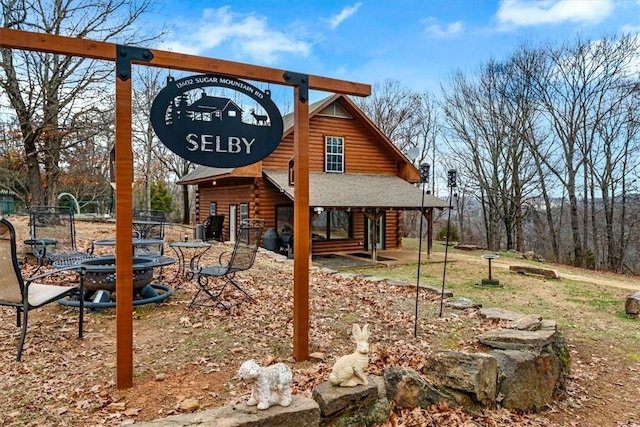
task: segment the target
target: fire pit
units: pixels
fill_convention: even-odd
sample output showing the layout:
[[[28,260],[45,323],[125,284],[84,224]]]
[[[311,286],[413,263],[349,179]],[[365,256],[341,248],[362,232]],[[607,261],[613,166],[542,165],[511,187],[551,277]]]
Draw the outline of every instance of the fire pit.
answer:
[[[82,259],[77,266],[85,268],[85,299],[84,306],[92,310],[100,310],[111,307],[115,307],[116,276],[115,271],[116,267],[115,256],[101,256],[96,258]],[[133,276],[134,306],[160,302],[172,295],[172,288],[153,282],[153,268],[167,265],[171,258],[165,259],[160,262],[151,258],[136,257],[132,258]],[[74,307],[79,307],[79,302],[77,298],[68,298],[57,301],[62,305]]]
[[[116,290],[115,283],[115,256],[104,256],[86,260],[79,263],[86,269],[85,284],[85,289],[89,291],[105,290],[112,291]],[[134,257],[132,261],[133,267],[133,288],[136,289],[142,288],[150,283],[153,278],[153,263],[151,259],[140,257]]]

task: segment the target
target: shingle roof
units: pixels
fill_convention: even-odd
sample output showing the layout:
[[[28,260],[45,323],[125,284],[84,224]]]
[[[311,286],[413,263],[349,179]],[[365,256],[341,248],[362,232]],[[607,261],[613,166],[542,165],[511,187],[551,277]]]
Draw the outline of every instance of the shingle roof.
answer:
[[[337,208],[377,208],[418,209],[421,207],[423,193],[419,188],[396,176],[386,175],[324,173],[310,173],[309,204],[312,207]],[[279,171],[262,171],[267,179],[290,198],[294,198],[294,187],[288,186],[288,173]],[[424,207],[445,208],[449,207],[449,203],[430,195],[424,194]]]

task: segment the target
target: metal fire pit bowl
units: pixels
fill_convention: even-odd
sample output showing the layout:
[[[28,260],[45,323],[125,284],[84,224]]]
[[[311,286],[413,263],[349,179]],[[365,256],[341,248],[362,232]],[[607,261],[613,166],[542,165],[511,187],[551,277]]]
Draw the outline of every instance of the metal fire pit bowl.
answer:
[[[104,256],[83,261],[80,263],[86,269],[85,284],[85,289],[89,291],[105,290],[112,291],[116,290],[115,281],[116,283],[115,267],[115,256]],[[150,283],[153,278],[153,261],[147,258],[141,257],[133,257],[133,288],[136,289],[142,288]]]

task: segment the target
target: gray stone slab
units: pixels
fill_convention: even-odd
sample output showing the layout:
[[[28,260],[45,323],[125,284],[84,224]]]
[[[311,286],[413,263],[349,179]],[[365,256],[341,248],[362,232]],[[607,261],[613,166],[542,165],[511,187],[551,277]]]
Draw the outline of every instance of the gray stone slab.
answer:
[[[360,385],[353,387],[342,387],[334,386],[327,381],[317,386],[313,391],[313,398],[318,404],[320,408],[320,412],[323,417],[327,417],[332,416],[337,413],[344,410],[355,403],[364,401],[368,399],[373,399],[377,400],[378,396],[378,384],[370,381],[368,385]]]
[[[460,297],[453,300],[449,300],[444,304],[448,307],[464,310],[470,308],[480,308],[481,304],[476,303],[470,299],[462,297]]]
[[[556,338],[556,331],[552,329],[543,329],[536,331],[526,331],[511,329],[500,329],[498,330],[493,330],[483,333],[478,338],[480,342],[491,347],[501,349],[511,349],[515,350],[534,349],[538,349],[552,343]]]
[[[272,406],[266,410],[259,410],[254,406],[243,404],[221,407],[196,413],[172,416],[166,418],[144,423],[136,423],[136,426],[151,427],[262,427],[270,426],[287,427],[318,427],[320,422],[320,410],[318,405],[314,400],[293,394],[291,403],[288,407]]]
[[[512,329],[534,331],[541,329],[542,317],[535,314],[528,314],[530,315],[525,315],[513,321],[507,326]]]

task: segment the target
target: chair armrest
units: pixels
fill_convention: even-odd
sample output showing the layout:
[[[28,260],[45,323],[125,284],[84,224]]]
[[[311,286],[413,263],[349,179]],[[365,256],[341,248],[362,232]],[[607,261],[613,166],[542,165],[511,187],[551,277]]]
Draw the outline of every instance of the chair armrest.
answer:
[[[32,247],[33,251],[33,255],[37,258],[42,259],[46,256],[46,247],[47,245],[45,241],[40,239],[29,239],[24,241],[25,244]]]
[[[228,264],[228,260],[226,263],[223,263],[223,258],[226,257],[230,259],[232,253],[227,251],[223,252],[222,252],[219,257],[219,265],[226,265]]]
[[[36,280],[48,277],[53,275],[57,273],[68,271],[78,271],[78,266],[69,266],[67,267],[57,268],[25,279],[25,286]],[[80,270],[86,270],[85,267],[81,267]]]

